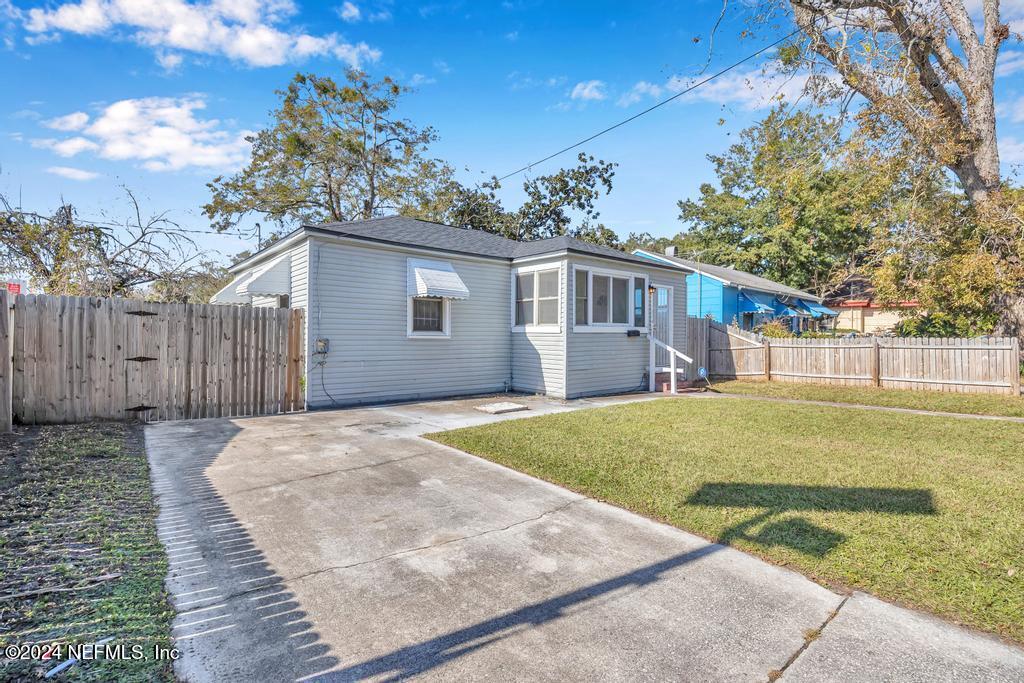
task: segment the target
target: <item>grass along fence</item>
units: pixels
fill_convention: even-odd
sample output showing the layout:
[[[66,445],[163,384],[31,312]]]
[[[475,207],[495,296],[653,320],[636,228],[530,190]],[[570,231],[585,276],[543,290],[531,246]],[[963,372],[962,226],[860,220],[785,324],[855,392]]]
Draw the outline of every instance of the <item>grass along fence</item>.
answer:
[[[0,333],[5,333],[10,362],[0,363],[0,428],[8,428],[11,420],[24,423],[68,423],[131,418],[165,420],[258,415],[300,410],[304,407],[304,393],[300,384],[303,362],[303,312],[299,310],[206,305],[164,304],[117,298],[19,295],[11,302],[4,291],[0,300]]]
[[[845,386],[872,386],[885,388],[970,393],[1020,394],[1019,339],[1010,337],[944,338],[872,337],[843,339],[767,338],[730,326],[691,317],[688,321],[688,346],[702,346],[707,349],[702,359],[710,377],[818,383]]]

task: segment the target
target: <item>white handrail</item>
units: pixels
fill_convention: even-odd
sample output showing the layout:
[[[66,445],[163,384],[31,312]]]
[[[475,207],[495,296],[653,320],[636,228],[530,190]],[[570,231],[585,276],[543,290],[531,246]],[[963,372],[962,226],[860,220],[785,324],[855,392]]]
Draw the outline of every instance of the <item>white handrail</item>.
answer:
[[[676,355],[688,363],[693,363],[693,359],[687,356],[681,352],[665,343],[651,336],[651,341],[672,353]]]
[[[692,364],[693,359],[674,348],[655,338],[652,333],[648,335],[650,343],[649,348],[649,391],[655,391],[656,381],[655,345],[659,346],[667,350],[670,354],[671,394],[677,394],[677,364],[676,357],[680,358],[686,362]]]

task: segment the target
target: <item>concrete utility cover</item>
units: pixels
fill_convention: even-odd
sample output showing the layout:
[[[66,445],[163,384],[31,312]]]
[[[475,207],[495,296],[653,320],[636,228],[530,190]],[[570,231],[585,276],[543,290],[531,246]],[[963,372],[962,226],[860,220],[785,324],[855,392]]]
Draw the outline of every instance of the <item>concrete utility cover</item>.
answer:
[[[512,402],[498,402],[479,406],[475,409],[489,414],[496,415],[528,410],[530,409],[525,405]]]

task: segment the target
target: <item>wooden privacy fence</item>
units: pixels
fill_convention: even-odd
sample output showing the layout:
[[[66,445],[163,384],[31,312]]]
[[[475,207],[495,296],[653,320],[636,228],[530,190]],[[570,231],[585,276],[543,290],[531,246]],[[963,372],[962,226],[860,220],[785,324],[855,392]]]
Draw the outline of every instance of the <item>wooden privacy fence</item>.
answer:
[[[886,388],[941,391],[963,393],[990,393],[1020,395],[1019,339],[1008,337],[963,338],[925,338],[879,337],[830,339],[804,338],[762,338],[758,335],[704,319],[689,318],[688,342],[706,348],[706,366],[711,377],[806,382],[851,386],[874,386]]]
[[[8,305],[0,306],[0,330],[9,329],[12,365],[3,364],[3,373],[10,378],[11,415],[14,421],[26,423],[67,423],[103,419],[166,420],[261,415],[304,409],[302,310],[205,305],[165,304],[115,298],[18,295],[11,310]]]

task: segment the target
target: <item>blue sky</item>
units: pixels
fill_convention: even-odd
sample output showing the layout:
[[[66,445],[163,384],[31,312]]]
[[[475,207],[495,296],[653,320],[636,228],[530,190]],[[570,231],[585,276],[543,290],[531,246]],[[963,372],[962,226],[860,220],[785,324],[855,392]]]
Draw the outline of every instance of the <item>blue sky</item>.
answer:
[[[118,218],[126,213],[121,184],[136,192],[148,212],[163,212],[186,228],[209,229],[199,209],[209,196],[205,184],[216,175],[238,168],[247,159],[243,135],[266,125],[279,88],[298,70],[337,75],[356,63],[376,77],[389,75],[416,88],[404,101],[401,113],[421,126],[432,125],[441,137],[431,152],[462,170],[465,182],[507,173],[646,107],[691,81],[708,59],[707,37],[721,7],[719,0],[645,3],[532,1],[411,3],[374,0],[302,3],[285,0],[81,0],[36,4],[15,0],[0,0],[0,70],[4,75],[6,97],[0,103],[0,189],[32,209],[50,209],[62,198],[79,206],[84,216]],[[585,151],[618,164],[613,193],[599,202],[603,221],[623,237],[634,230],[669,236],[681,230],[675,203],[714,177],[704,155],[725,150],[741,129],[765,115],[772,94],[796,92],[800,83],[780,83],[753,64],[585,146]],[[1024,52],[1013,43],[1004,50],[997,93],[1004,163],[1024,162]],[[731,16],[719,30],[709,72],[750,53],[791,30],[788,26],[757,26],[750,38],[738,37],[748,26]],[[200,237],[203,248],[229,255],[253,245],[230,236]],[[1004,19],[1024,19],[1024,1],[1004,2]],[[573,162],[571,154],[534,169],[540,175]],[[511,179],[503,199],[517,206],[520,180]]]

